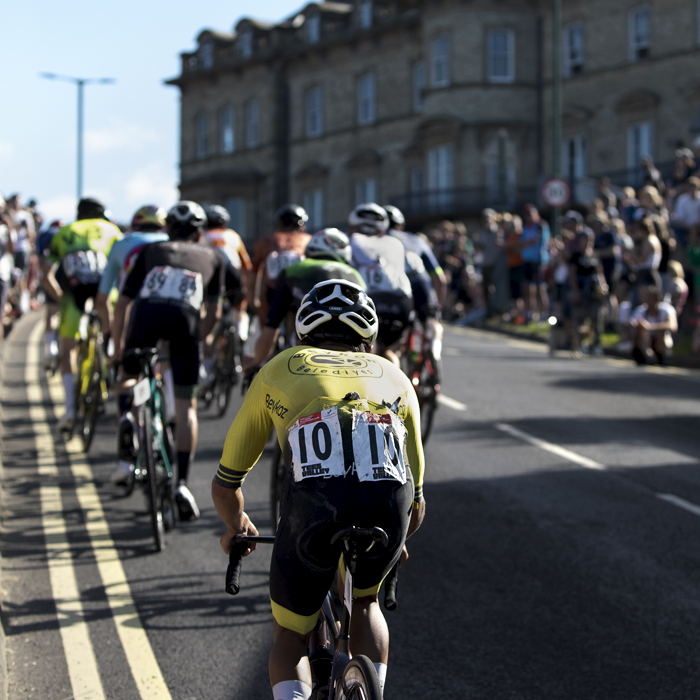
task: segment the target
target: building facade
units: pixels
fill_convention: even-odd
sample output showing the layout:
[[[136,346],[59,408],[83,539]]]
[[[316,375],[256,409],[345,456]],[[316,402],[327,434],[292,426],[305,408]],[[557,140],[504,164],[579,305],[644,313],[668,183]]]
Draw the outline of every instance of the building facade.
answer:
[[[541,179],[554,172],[552,157],[552,21],[550,0],[355,0],[351,3],[312,3],[277,25],[243,18],[229,35],[205,29],[198,37],[196,51],[183,53],[181,75],[167,82],[181,90],[181,197],[207,203],[223,203],[232,214],[233,224],[249,240],[272,229],[274,210],[285,202],[296,201],[308,209],[313,227],[344,224],[348,211],[363,200],[397,204],[416,227],[433,218],[470,216],[486,205],[512,209],[536,198]],[[692,141],[691,127],[700,107],[700,2],[696,0],[564,0],[562,23],[563,134],[561,170],[569,179],[618,170],[621,180],[635,171],[642,155],[670,161],[676,148]]]

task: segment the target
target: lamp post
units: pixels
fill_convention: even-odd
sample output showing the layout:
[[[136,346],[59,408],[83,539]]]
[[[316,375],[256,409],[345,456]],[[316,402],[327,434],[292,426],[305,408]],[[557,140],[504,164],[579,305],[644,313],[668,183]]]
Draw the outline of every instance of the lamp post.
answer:
[[[77,196],[78,202],[82,198],[83,178],[83,110],[84,98],[83,96],[84,86],[88,84],[113,84],[117,81],[112,78],[79,78],[51,73],[40,73],[39,77],[47,79],[64,81],[72,83],[76,85],[78,89],[77,96],[78,97],[77,104]]]
[[[553,146],[552,150],[553,162],[553,174],[555,178],[561,177],[561,151],[562,129],[562,114],[561,91],[562,84],[561,67],[561,0],[553,0],[552,15],[552,90]],[[559,221],[561,208],[554,206],[552,216],[552,234],[555,238],[559,233],[560,225]]]

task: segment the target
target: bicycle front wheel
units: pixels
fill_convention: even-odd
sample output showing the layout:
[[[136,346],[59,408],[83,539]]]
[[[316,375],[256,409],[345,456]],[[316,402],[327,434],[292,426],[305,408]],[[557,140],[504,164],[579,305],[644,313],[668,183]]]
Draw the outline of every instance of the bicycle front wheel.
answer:
[[[366,656],[360,655],[351,659],[344,671],[340,685],[340,700],[382,700],[381,688],[374,665]]]
[[[154,433],[150,408],[147,404],[143,410],[145,441],[143,448],[144,465],[147,471],[146,487],[148,492],[148,506],[151,525],[156,551],[162,551],[164,544],[164,525],[160,503],[155,455],[154,450]]]

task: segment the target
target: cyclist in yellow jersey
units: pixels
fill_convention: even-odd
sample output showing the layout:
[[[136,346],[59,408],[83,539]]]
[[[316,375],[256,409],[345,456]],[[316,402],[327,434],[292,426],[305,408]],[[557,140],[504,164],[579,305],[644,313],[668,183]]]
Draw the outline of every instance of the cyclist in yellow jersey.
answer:
[[[271,563],[270,594],[274,619],[274,642],[270,657],[270,679],[275,700],[307,699],[312,693],[312,682],[306,647],[326,594],[334,579],[340,556],[339,545],[330,545],[331,537],[344,526],[382,527],[389,535],[389,547],[379,549],[358,568],[355,580],[350,652],[367,655],[374,664],[383,687],[388,656],[388,629],[377,601],[380,584],[400,556],[406,538],[420,526],[426,509],[422,494],[424,460],[420,434],[420,413],[415,391],[406,376],[388,360],[369,353],[377,334],[378,321],[374,303],[359,285],[340,279],[320,282],[304,297],[296,318],[297,333],[303,345],[282,352],[263,367],[252,384],[241,409],[227,435],[220,464],[211,489],[217,511],[228,528],[220,543],[227,554],[232,536],[258,533],[245,511],[241,484],[262,453],[273,424],[288,467],[281,492],[280,519]]]
[[[81,317],[87,300],[96,296],[101,276],[106,264],[108,254],[114,242],[123,238],[119,228],[105,219],[105,206],[94,198],[84,198],[79,201],[76,221],[61,228],[51,240],[46,258],[53,266],[46,274],[45,287],[58,303],[60,312],[59,329],[60,342],[59,365],[64,384],[66,412],[59,422],[59,430],[72,432],[74,422],[73,381],[73,350],[76,345]]]

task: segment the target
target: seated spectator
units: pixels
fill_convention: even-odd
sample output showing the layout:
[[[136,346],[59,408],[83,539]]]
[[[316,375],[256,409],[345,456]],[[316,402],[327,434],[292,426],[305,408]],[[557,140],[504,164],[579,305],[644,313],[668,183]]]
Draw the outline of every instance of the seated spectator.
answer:
[[[641,289],[641,296],[645,301],[633,311],[629,322],[634,331],[633,345],[633,357],[639,365],[655,362],[661,365],[672,352],[673,346],[673,334],[677,329],[677,320],[676,311],[672,305],[663,301],[663,292],[659,286],[647,286]]]

